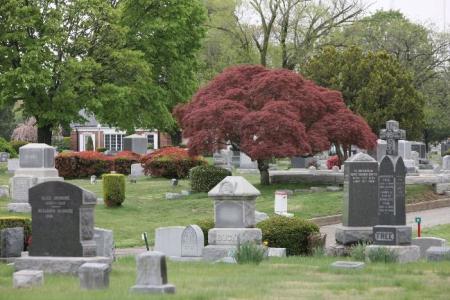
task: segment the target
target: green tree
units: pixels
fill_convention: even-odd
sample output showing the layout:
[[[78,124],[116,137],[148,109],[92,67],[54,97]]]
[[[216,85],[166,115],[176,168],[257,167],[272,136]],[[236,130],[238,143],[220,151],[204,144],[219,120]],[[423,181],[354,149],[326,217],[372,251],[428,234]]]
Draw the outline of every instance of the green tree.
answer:
[[[85,147],[86,145],[86,149],[84,150],[89,151],[93,151],[94,149],[93,140],[91,136],[88,136],[88,138]]]
[[[24,118],[35,117],[38,125],[38,141],[51,144],[52,128],[62,127],[67,128],[72,121],[82,121],[78,111],[84,109],[95,114],[102,123],[128,130],[138,127],[163,129],[172,128],[174,124],[170,111],[175,102],[189,97],[193,89],[190,76],[194,63],[185,63],[195,55],[190,52],[199,47],[198,40],[203,29],[197,29],[199,21],[189,19],[188,8],[198,9],[201,17],[202,9],[188,1],[172,1],[164,8],[161,1],[131,1],[125,2],[101,0],[60,1],[54,0],[4,0],[2,4],[0,23],[0,105],[14,103],[20,99],[22,104],[20,108]],[[132,15],[140,10],[143,15]],[[136,17],[135,22],[129,21]]]
[[[10,140],[12,132],[14,129],[16,124],[13,109],[13,105],[8,104],[10,105],[5,105],[4,107],[0,108],[0,137],[4,138],[6,140]]]
[[[421,136],[424,120],[424,101],[422,95],[413,87],[413,80],[409,71],[404,68],[395,58],[382,51],[364,53],[360,48],[351,47],[341,51],[333,47],[326,47],[309,61],[303,70],[306,75],[320,85],[341,91],[348,108],[364,117],[375,133],[379,132],[387,120],[394,119],[398,121],[407,132],[407,138],[414,139]]]

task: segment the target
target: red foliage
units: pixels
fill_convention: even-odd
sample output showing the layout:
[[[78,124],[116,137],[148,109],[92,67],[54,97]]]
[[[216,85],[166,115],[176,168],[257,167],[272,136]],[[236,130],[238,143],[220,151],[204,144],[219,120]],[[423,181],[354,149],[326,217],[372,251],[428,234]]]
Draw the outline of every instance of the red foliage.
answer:
[[[207,163],[201,157],[189,155],[187,149],[176,147],[166,147],[155,151],[142,157],[141,162],[144,169],[144,173],[147,175],[158,176],[169,178],[184,178],[188,176],[189,170],[193,167]]]
[[[222,148],[226,142],[240,146],[240,150],[251,156],[252,160],[305,155],[311,155],[328,149],[333,142],[346,146],[355,145],[363,149],[370,149],[375,146],[376,137],[363,119],[346,108],[341,93],[318,86],[295,72],[283,69],[271,70],[255,65],[242,65],[229,68],[217,76],[206,86],[198,91],[190,103],[175,107],[174,114],[183,128],[183,135],[189,139],[188,147],[191,154],[209,153]]]
[[[341,167],[341,163],[339,157],[337,155],[333,155],[335,156],[332,156],[327,160],[326,165],[327,163],[327,168],[330,169],[331,169],[335,166]]]

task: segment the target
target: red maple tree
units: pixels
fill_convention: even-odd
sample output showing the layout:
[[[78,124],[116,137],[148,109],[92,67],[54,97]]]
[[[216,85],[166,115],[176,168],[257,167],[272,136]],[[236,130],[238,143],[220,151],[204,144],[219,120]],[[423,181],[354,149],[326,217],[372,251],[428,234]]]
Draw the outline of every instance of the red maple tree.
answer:
[[[331,143],[347,149],[353,144],[363,149],[372,149],[376,142],[376,137],[364,119],[350,111],[345,105],[340,92],[327,89],[319,86],[295,72],[284,69],[270,69],[257,65],[241,65],[228,68],[218,75],[207,85],[197,92],[189,103],[175,107],[174,113],[183,130],[183,136],[189,138],[188,147],[191,154],[211,153],[227,145],[231,145],[258,162],[262,184],[269,184],[269,159],[313,154],[330,149]]]

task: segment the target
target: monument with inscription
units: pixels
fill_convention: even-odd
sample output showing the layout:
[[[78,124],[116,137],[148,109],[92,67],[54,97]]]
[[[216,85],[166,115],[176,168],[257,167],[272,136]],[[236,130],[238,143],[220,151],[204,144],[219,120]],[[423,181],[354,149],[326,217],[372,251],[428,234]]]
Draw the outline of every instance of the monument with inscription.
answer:
[[[30,188],[40,183],[50,181],[63,181],[63,178],[58,176],[58,172],[54,164],[55,151],[54,147],[49,146],[45,144],[31,143],[19,148],[19,168],[15,170],[14,177],[10,178],[11,201],[7,207],[9,211],[18,212],[30,212],[28,192]]]
[[[344,167],[344,182],[343,221],[342,219],[343,226],[337,227],[335,235],[336,241],[341,244],[347,245],[362,242],[368,242],[372,240],[372,227],[378,224],[378,162],[373,158],[367,154],[360,152],[345,160]]]
[[[379,167],[378,186],[378,220],[377,225],[373,227],[373,235],[374,245],[366,246],[366,254],[371,251],[377,251],[381,247],[387,247],[397,255],[400,262],[404,262],[417,260],[420,256],[420,250],[418,246],[411,245],[411,238],[412,228],[406,225],[405,194],[405,185],[406,169],[402,157],[398,155],[398,140],[405,139],[406,134],[404,130],[399,129],[399,122],[391,120],[386,122],[386,129],[381,130],[380,137],[386,140],[387,145],[386,154],[382,159]]]
[[[214,199],[214,213],[215,227],[208,232],[208,246],[203,249],[203,258],[206,260],[217,260],[232,255],[240,243],[249,242],[253,242],[261,245],[262,235],[261,229],[255,228],[255,204],[256,198],[260,195],[259,191],[244,178],[240,176],[228,176],[207,193]]]
[[[94,239],[94,210],[97,200],[94,194],[75,185],[59,181],[52,181],[39,184],[29,189],[29,196],[32,209],[32,243],[29,250],[29,256],[18,259],[15,265],[18,270],[31,268],[49,272],[76,273],[77,267],[86,262],[110,263],[110,258],[104,257],[96,257],[96,243]]]

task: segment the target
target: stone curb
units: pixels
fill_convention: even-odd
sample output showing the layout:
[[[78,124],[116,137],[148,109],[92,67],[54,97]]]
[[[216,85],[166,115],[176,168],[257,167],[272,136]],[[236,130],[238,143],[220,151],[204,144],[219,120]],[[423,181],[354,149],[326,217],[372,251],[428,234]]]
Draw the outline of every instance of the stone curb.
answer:
[[[450,207],[450,198],[445,198],[441,199],[409,204],[406,205],[406,213],[441,208],[446,207]],[[342,213],[337,215],[333,215],[313,218],[308,220],[319,226],[319,227],[324,226],[338,224],[342,222]]]

